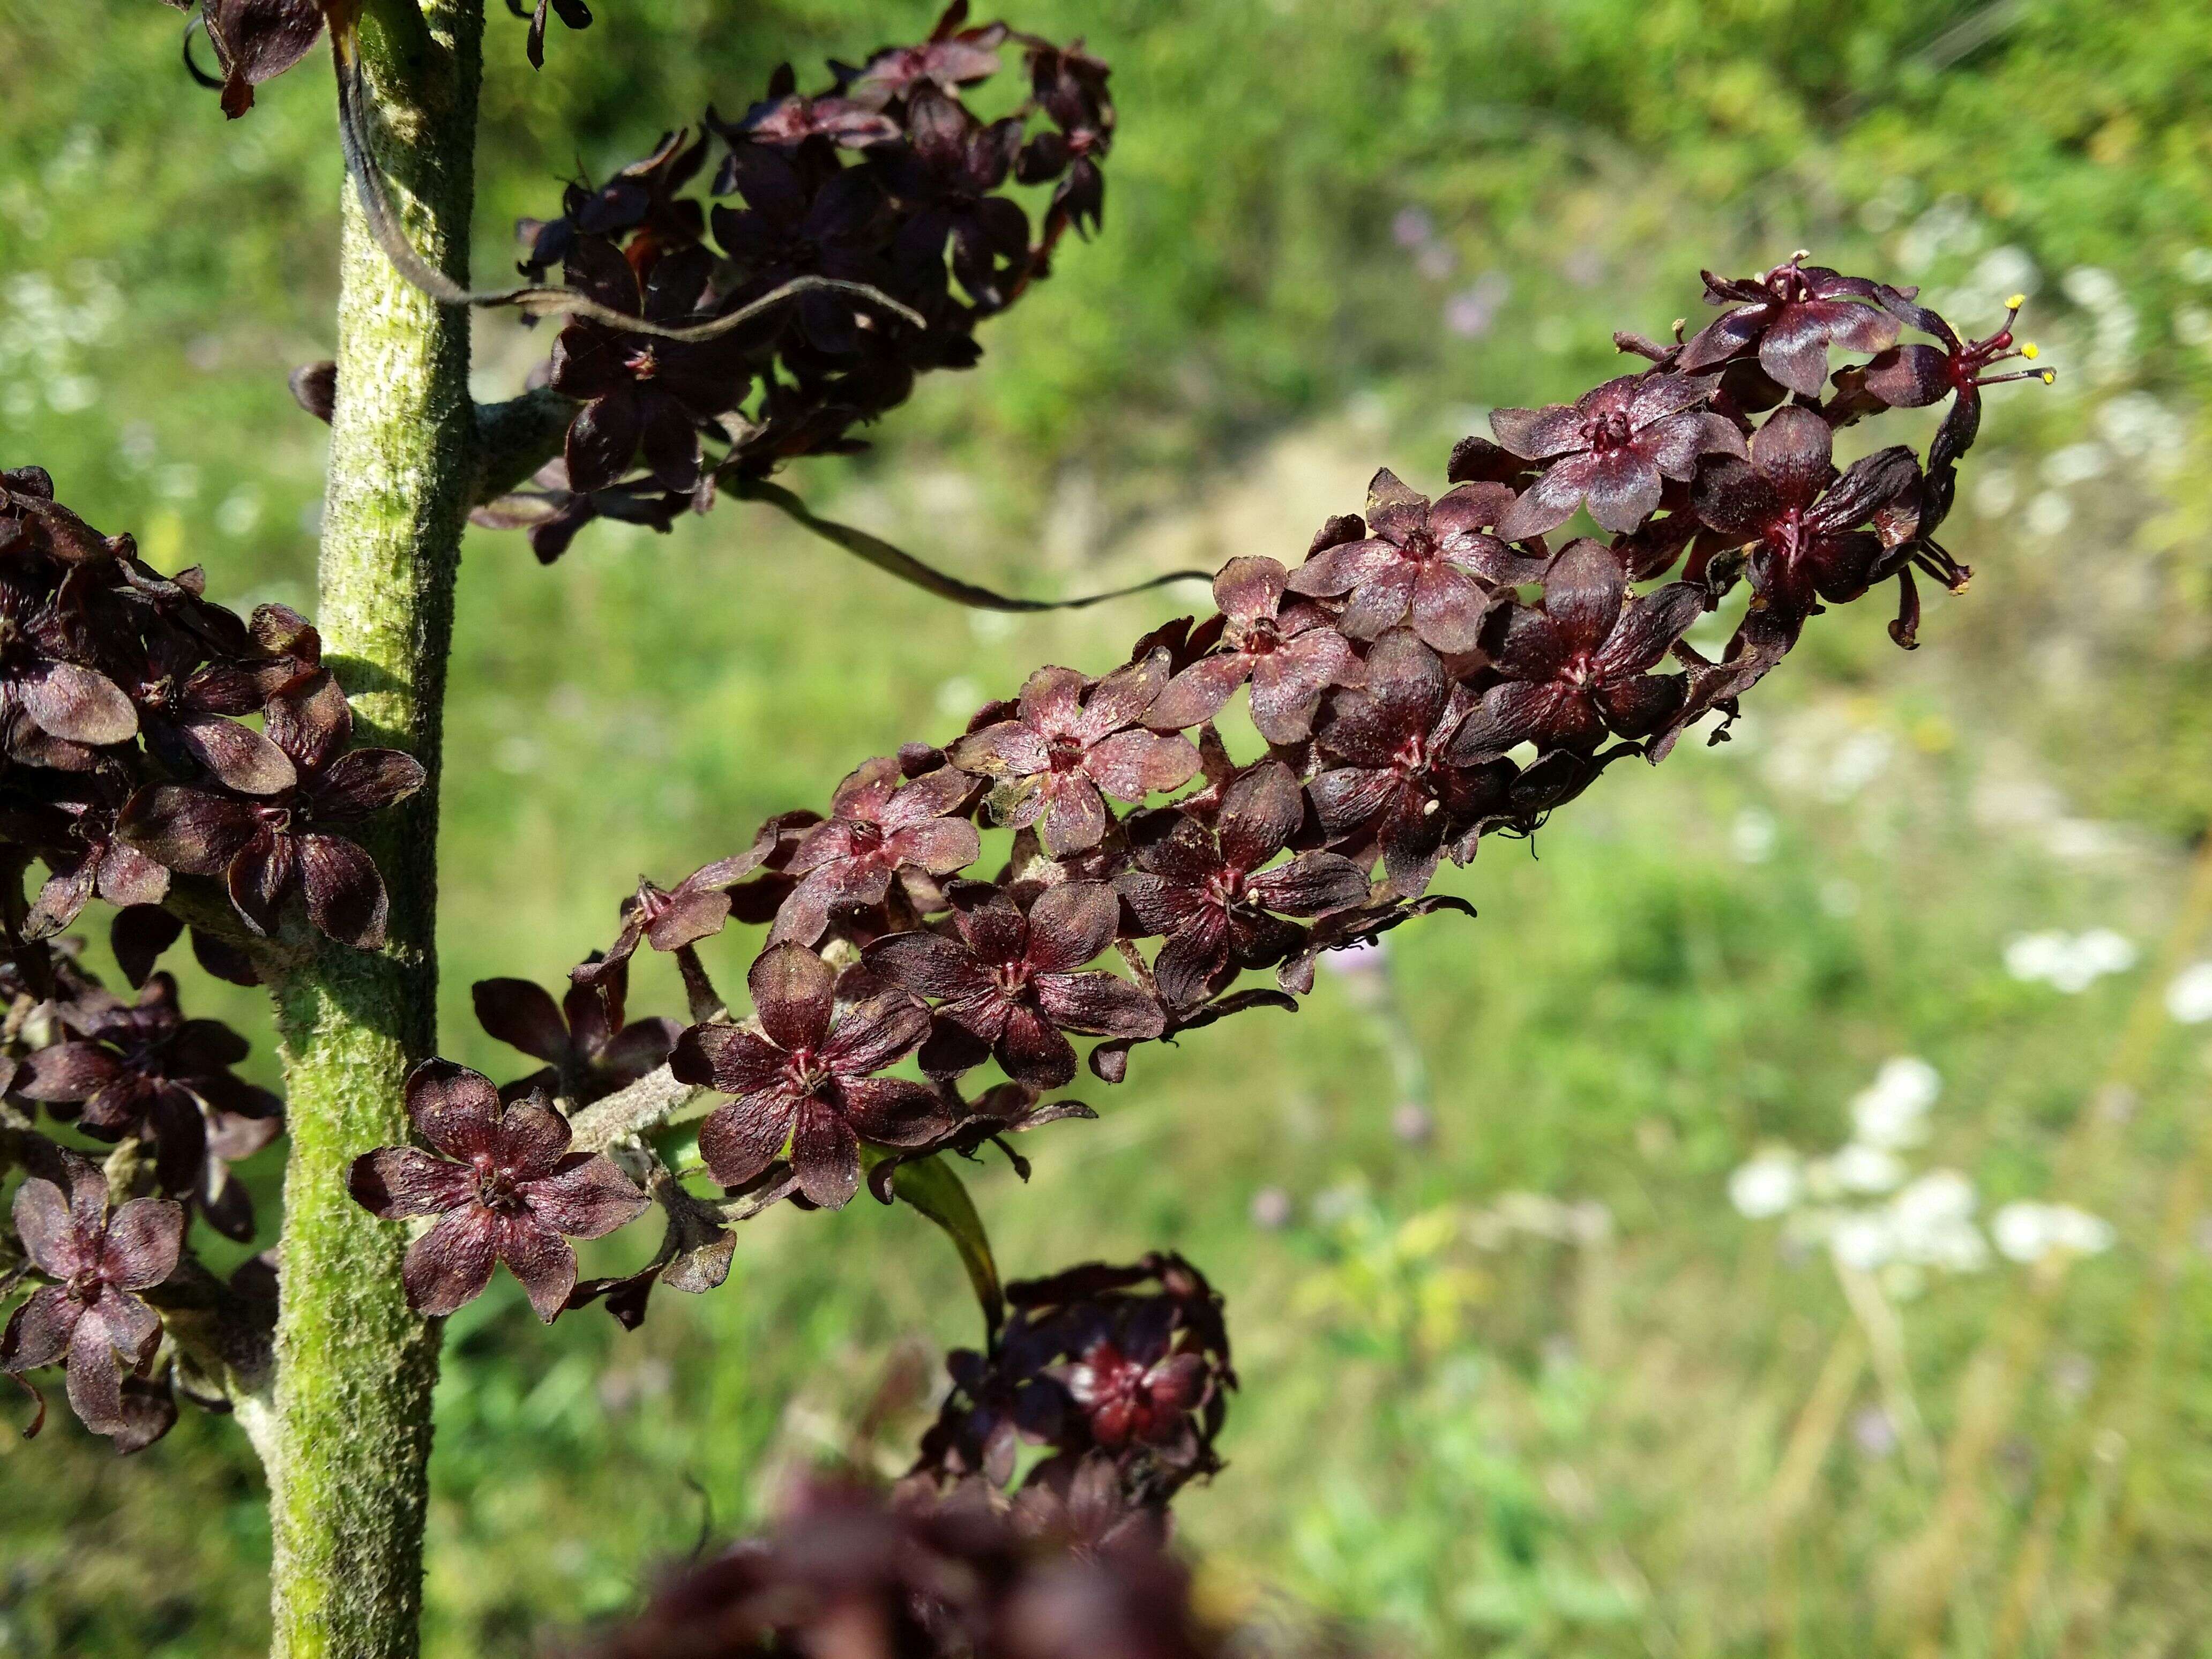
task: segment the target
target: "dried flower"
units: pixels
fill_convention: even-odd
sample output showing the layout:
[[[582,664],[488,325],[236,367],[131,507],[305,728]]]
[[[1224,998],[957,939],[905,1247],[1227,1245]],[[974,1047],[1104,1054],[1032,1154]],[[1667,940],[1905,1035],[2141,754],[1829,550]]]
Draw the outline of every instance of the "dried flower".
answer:
[[[1062,1086],[1075,1075],[1075,1054],[1063,1031],[1128,1038],[1155,1037],[1163,1027],[1162,1012],[1142,989],[1108,973],[1074,971],[1097,958],[1112,942],[1119,918],[1112,889],[1100,884],[1072,880],[1044,890],[1024,913],[1010,895],[982,884],[964,884],[952,890],[954,937],[921,930],[895,934],[868,945],[863,958],[868,970],[915,993],[939,999],[936,1033],[921,1054],[924,1071],[951,1076],[980,1063],[988,1051],[1014,1079],[1042,1091]]]
[[[489,1079],[441,1060],[418,1065],[406,1082],[406,1106],[417,1131],[434,1151],[389,1146],[362,1156],[350,1167],[347,1186],[356,1201],[382,1219],[440,1217],[407,1250],[403,1275],[410,1309],[428,1316],[449,1315],[483,1292],[495,1261],[504,1261],[523,1286],[541,1321],[551,1322],[575,1285],[577,1264],[568,1238],[598,1238],[638,1217],[650,1200],[605,1156],[569,1152],[569,1124],[540,1097],[504,1107]]]
[[[0,1370],[15,1373],[65,1361],[68,1397],[76,1415],[94,1432],[118,1435],[131,1427],[124,1397],[125,1370],[143,1371],[152,1361],[163,1329],[157,1316],[137,1293],[161,1284],[177,1268],[185,1218],[180,1206],[162,1199],[135,1199],[110,1212],[106,1179],[97,1165],[64,1154],[64,1185],[35,1176],[25,1180],[14,1198],[15,1228],[33,1267],[55,1282],[40,1287],[13,1314],[0,1337]]]
[[[832,969],[803,945],[773,944],[756,960],[748,979],[761,1034],[732,1025],[698,1025],[684,1032],[671,1062],[678,1079],[736,1097],[702,1123],[700,1150],[716,1181],[739,1188],[760,1175],[788,1146],[792,1169],[806,1199],[823,1207],[842,1208],[860,1186],[861,1139],[901,1147],[925,1144],[948,1127],[938,1095],[923,1085],[874,1075],[915,1051],[927,1033],[930,1016],[921,1003],[903,990],[878,990],[839,1008]]]

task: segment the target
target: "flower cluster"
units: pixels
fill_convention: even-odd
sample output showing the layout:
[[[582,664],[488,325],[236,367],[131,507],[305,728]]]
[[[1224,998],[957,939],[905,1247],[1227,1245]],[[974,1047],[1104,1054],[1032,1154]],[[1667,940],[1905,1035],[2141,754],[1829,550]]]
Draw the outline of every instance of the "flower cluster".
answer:
[[[941,1501],[908,1492],[890,1499],[862,1486],[816,1483],[799,1489],[772,1530],[687,1569],[663,1587],[639,1617],[588,1650],[599,1659],[727,1659],[753,1654],[834,1655],[856,1659],[1197,1659],[1226,1651],[1224,1641],[1194,1609],[1189,1571],[1146,1536],[1123,1536],[1104,1548],[1020,1510],[1006,1514],[967,1495]]]
[[[1182,1485],[1221,1468],[1214,1446],[1236,1380],[1219,1297],[1194,1267],[1177,1255],[1155,1254],[1127,1267],[1092,1264],[1006,1287],[1013,1314],[987,1353],[957,1350],[947,1361],[953,1387],[923,1442],[911,1480],[933,1491],[974,1481],[995,1492],[1009,1486],[1024,1445],[1051,1449],[1024,1474],[1021,1502],[1030,1513],[1078,1508],[1108,1531],[1164,1520],[1166,1505]]]
[[[923,43],[881,50],[860,65],[835,64],[826,88],[801,93],[789,64],[775,71],[764,96],[733,121],[708,112],[698,137],[679,131],[599,187],[570,185],[558,218],[524,222],[524,275],[536,281],[558,265],[568,286],[613,313],[680,333],[730,318],[797,279],[826,278],[875,290],[906,308],[897,315],[851,289],[816,288],[711,338],[638,333],[589,316],[569,322],[556,340],[546,380],[577,404],[559,462],[540,475],[540,489],[486,508],[484,522],[527,526],[540,558],[556,559],[585,523],[601,515],[667,528],[678,514],[801,455],[848,453],[866,446],[853,434],[908,398],[917,374],[976,362],[975,327],[1044,276],[1064,234],[1097,226],[1114,122],[1105,65],[1080,50],[1016,33],[1002,22],[969,26],[966,0],[957,0]],[[1008,47],[1023,52],[1030,94],[1013,113],[986,123],[963,101],[969,89],[998,74]],[[1011,186],[1052,185],[1036,228]],[[714,143],[721,149],[704,201],[682,194],[703,173]]]
[[[221,879],[246,938],[274,935],[289,900],[300,898],[313,927],[340,942],[370,950],[383,943],[387,897],[373,861],[344,830],[420,789],[425,775],[414,759],[393,749],[351,748],[352,715],[311,624],[283,605],[261,605],[248,622],[207,599],[198,568],[165,578],[140,560],[129,536],[104,537],[56,500],[49,477],[33,467],[0,474],[0,743],[9,764],[0,778],[0,849],[19,875],[35,858],[52,872],[26,912],[7,916],[11,944],[46,939],[65,929],[94,896],[124,908],[118,955],[146,968],[179,930],[147,909],[170,896],[173,874]],[[195,941],[211,971],[251,984],[253,969],[235,942],[212,933]]]
[[[0,1168],[20,1167],[27,1175],[15,1198],[13,1236],[0,1227],[0,1299],[28,1289],[0,1341],[0,1370],[15,1375],[65,1363],[70,1401],[86,1425],[131,1452],[159,1438],[175,1420],[175,1395],[192,1387],[161,1336],[179,1264],[192,1283],[186,1304],[202,1335],[214,1334],[238,1355],[266,1340],[270,1296],[266,1264],[252,1265],[229,1286],[217,1285],[191,1256],[186,1231],[196,1219],[231,1240],[248,1241],[256,1231],[252,1200],[230,1166],[270,1144],[283,1129],[281,1103],[234,1073],[248,1044],[222,1023],[184,1017],[169,975],[148,976],[135,1002],[122,1001],[75,963],[76,939],[24,943],[0,971],[5,1032],[0,1048]],[[33,1115],[43,1109],[53,1130],[114,1147],[104,1170],[59,1143]],[[159,1311],[139,1294],[158,1290]]]
[[[0,1232],[0,1294],[39,1274],[94,1311],[57,1339],[64,1303],[38,1291],[7,1346],[6,1369],[20,1372],[67,1357],[72,1402],[88,1425],[135,1450],[173,1421],[173,1357],[136,1292],[165,1284],[181,1259],[193,1271],[195,1315],[204,1331],[261,1295],[217,1285],[176,1248],[100,1265],[99,1215],[79,1201],[82,1169],[46,1129],[115,1148],[107,1167],[125,1216],[173,1215],[182,1228],[194,1218],[234,1241],[253,1237],[254,1210],[231,1165],[268,1146],[282,1129],[281,1103],[234,1073],[249,1045],[221,1023],[186,1018],[159,958],[191,928],[195,956],[211,974],[246,985],[258,982],[257,947],[280,934],[293,900],[314,929],[362,950],[384,942],[387,895],[371,857],[344,832],[422,787],[423,769],[404,753],[350,745],[352,716],[311,624],[283,606],[263,605],[247,620],[208,599],[197,568],[165,577],[141,561],[129,536],[104,536],[57,499],[48,475],[30,468],[0,472],[0,992],[8,1006],[0,1035],[0,1162],[71,1196],[74,1232],[55,1233],[33,1200],[17,1200],[18,1252]],[[116,908],[110,939],[136,1000],[118,998],[76,964],[77,941],[62,936],[96,897]]]
[[[820,815],[791,812],[671,889],[641,882],[610,951],[574,970],[574,983],[605,994],[641,945],[676,954],[692,1012],[664,1074],[634,1085],[675,1110],[696,1090],[727,1097],[699,1126],[697,1155],[728,1197],[710,1206],[668,1180],[673,1239],[687,1204],[725,1221],[786,1199],[835,1209],[869,1183],[887,1201],[901,1165],[1087,1110],[1042,1097],[1073,1080],[1082,1038],[1098,1079],[1121,1081],[1133,1050],[1256,1006],[1296,1006],[1322,952],[1369,943],[1406,919],[1463,902],[1429,891],[1442,861],[1467,862],[1486,836],[1528,836],[1621,758],[1663,759],[1692,725],[1717,714],[1718,742],[1742,695],[1793,647],[1810,617],[1893,580],[1901,596],[1893,635],[1909,646],[1918,626],[1915,569],[1957,588],[1966,575],[1935,538],[1951,501],[1980,383],[1963,368],[1929,460],[1896,446],[1838,468],[1832,439],[1902,386],[1905,327],[1957,337],[1901,291],[1805,264],[1802,255],[1748,283],[1708,282],[1725,314],[1698,335],[1666,345],[1621,336],[1650,364],[1560,406],[1502,410],[1452,453],[1449,491],[1433,501],[1380,471],[1362,514],[1331,518],[1295,567],[1255,554],[1231,560],[1215,580],[1216,614],[1159,627],[1103,676],[1048,666],[942,746],[917,743],[856,769]],[[834,100],[775,100],[750,118],[761,131],[866,131],[868,76],[906,76],[909,109],[928,76],[881,59]],[[734,921],[769,928],[750,975],[750,1017],[726,1012],[696,947]],[[1748,603],[1730,645],[1710,659],[1682,636],[1741,587]],[[1239,763],[1220,724],[1241,687],[1265,750]],[[974,67],[997,35],[939,40],[944,62]],[[2005,337],[1957,348],[1969,368],[2002,352]],[[1009,836],[994,873],[982,863],[985,830]],[[965,1079],[989,1065],[1005,1078],[970,1098]],[[1833,345],[1874,355],[1828,373]],[[1584,507],[1606,536],[1572,533]]]

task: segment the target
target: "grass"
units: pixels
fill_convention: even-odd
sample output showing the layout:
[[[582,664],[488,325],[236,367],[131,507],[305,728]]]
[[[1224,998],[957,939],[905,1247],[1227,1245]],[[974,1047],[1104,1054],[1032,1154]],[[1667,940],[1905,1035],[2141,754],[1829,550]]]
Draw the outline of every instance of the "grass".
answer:
[[[2202,1650],[2212,1469],[2205,1031],[2165,1019],[2172,966],[2202,954],[2208,617],[2200,359],[2174,344],[2205,225],[2200,114],[2175,95],[2204,46],[2201,19],[2050,4],[1954,73],[1915,82],[1905,8],[1788,9],[1790,49],[1701,31],[1716,8],[1549,4],[1463,23],[1441,11],[1220,4],[1170,28],[1113,5],[1083,19],[1121,64],[1125,143],[1107,230],[993,339],[985,370],[927,388],[878,459],[807,476],[810,496],[982,579],[1045,592],[1255,550],[1288,556],[1383,462],[1430,485],[1472,405],[1566,392],[1602,368],[1607,330],[1690,308],[1695,241],[1850,244],[1959,292],[2013,247],[2038,269],[2061,387],[1995,406],[1979,476],[2010,481],[1961,514],[1958,550],[1983,572],[1901,657],[1873,614],[1839,614],[1759,696],[1735,743],[1612,775],[1530,846],[1497,843],[1450,884],[1480,909],[1393,935],[1390,996],[1334,975],[1295,1019],[1262,1013],[1140,1057],[1097,1122],[1041,1132],[1027,1188],[994,1167],[971,1183],[1011,1273],[1170,1244],[1228,1291],[1243,1379],[1221,1480],[1181,1506],[1220,1607],[1303,1638],[1341,1620],[1376,1644],[1440,1653],[2186,1653]],[[1102,665],[1169,607],[1145,599],[1070,618],[971,620],[730,504],[665,539],[609,529],[547,572],[514,539],[477,537],[464,562],[444,823],[445,1048],[499,1075],[526,1068],[473,1027],[466,987],[489,973],[556,976],[611,932],[621,893],[746,843],[756,823],[1050,660]],[[319,86],[294,76],[232,130],[175,83],[168,12],[113,0],[99,42],[61,13],[33,25],[1,132],[0,440],[166,568],[202,560],[219,598],[309,600],[320,434],[284,400],[280,371],[319,351],[331,167]],[[433,1655],[520,1655],[629,1602],[659,1565],[754,1516],[793,1471],[824,1459],[896,1468],[946,1346],[974,1338],[957,1263],[916,1217],[860,1203],[835,1219],[778,1212],[747,1227],[730,1285],[699,1302],[664,1295],[635,1336],[589,1316],[542,1332],[508,1281],[453,1322],[439,1408],[427,1640]],[[36,1444],[0,1441],[0,1655],[226,1656],[261,1645],[267,1537],[257,1479],[230,1425],[191,1414],[157,1450],[121,1463],[61,1420]],[[1727,1176],[1761,1145],[1835,1146],[1852,1095],[1898,1054],[1929,1059],[1946,1084],[1920,1163],[1970,1174],[1982,1203],[2060,1197],[2112,1220],[2118,1245],[2064,1272],[2003,1264],[1894,1296],[1898,1348],[1875,1354],[1826,1261],[1729,1206]],[[792,40],[849,53],[917,8],[782,5],[739,18],[695,0],[556,46],[547,82],[495,77],[484,229],[539,201],[573,125],[597,163]],[[2005,973],[2014,934],[2099,925],[2128,934],[2142,962],[2074,997]],[[1437,320],[1444,300],[1492,265],[1517,278],[1490,333],[1461,340]],[[2130,356],[2107,362],[2114,309],[2061,298],[2079,267],[2112,269],[2138,323]],[[1421,277],[1389,224],[1409,201],[1429,210],[1455,272]],[[188,1000],[260,1034],[257,1000],[185,974]],[[504,326],[485,330],[487,390],[528,361]],[[1902,1384],[1936,1454],[1931,1470],[1899,1440]],[[1425,1086],[1432,1138],[1409,1144],[1393,1113]],[[665,958],[652,960],[635,1002],[678,1006]],[[732,980],[756,940],[729,936],[710,957]]]

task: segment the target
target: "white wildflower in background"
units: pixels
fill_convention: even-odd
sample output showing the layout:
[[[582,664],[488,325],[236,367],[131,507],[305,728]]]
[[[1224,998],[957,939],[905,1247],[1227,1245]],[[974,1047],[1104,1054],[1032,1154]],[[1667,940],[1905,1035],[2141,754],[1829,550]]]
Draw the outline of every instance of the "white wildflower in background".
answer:
[[[2060,1252],[2073,1255],[2094,1255],[2109,1249],[2115,1241],[2115,1231],[2108,1222],[2071,1205],[2017,1201],[2002,1206],[1992,1218],[1991,1231],[1999,1251],[2015,1263],[2033,1263]]]
[[[1874,1273],[1896,1258],[1896,1247],[1887,1212],[1878,1210],[1846,1213],[1835,1218],[1828,1231],[1828,1246],[1836,1261],[1844,1267],[1864,1273]]]
[[[1772,815],[1757,807],[1747,806],[1737,813],[1730,830],[1730,847],[1735,859],[1746,864],[1763,863],[1772,856],[1778,840],[1778,827]]]
[[[2075,935],[2057,929],[2016,935],[2006,944],[2003,960],[2007,970],[2014,979],[2032,982],[2045,982],[2067,994],[2087,991],[2099,978],[2127,971],[2136,964],[2138,954],[2133,943],[2111,928],[2099,927]]]
[[[1957,1170],[1939,1168],[1923,1175],[1897,1194],[1889,1205],[1887,1222],[1896,1260],[1954,1273],[1977,1272],[1987,1263],[1987,1245],[1972,1219],[1978,1199],[1972,1181]]]
[[[1942,1081],[1935,1067],[1924,1060],[1905,1055],[1884,1062],[1873,1084],[1853,1099],[1850,1109],[1856,1138],[1872,1148],[1897,1149],[1920,1145],[1927,1137],[1926,1115],[1941,1095]]]
[[[1762,1152],[1732,1172],[1729,1183],[1729,1200],[1738,1212],[1748,1218],[1762,1219],[1784,1214],[1796,1205],[1804,1188],[1797,1156],[1786,1151]]]
[[[2166,1006],[2172,1018],[2183,1024],[2195,1024],[2212,1022],[2212,959],[2197,963],[2185,969],[2169,984],[2166,995]]]
[[[1905,1179],[1905,1166],[1893,1153],[1881,1147],[1853,1142],[1845,1146],[1826,1161],[1826,1172],[1837,1188],[1845,1192],[1870,1194],[1891,1192]]]

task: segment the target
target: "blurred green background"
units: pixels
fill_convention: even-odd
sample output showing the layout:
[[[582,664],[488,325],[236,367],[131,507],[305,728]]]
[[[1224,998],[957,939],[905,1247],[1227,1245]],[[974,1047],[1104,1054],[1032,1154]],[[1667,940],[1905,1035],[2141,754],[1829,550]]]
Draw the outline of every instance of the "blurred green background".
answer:
[[[1531,847],[1499,843],[1448,884],[1483,911],[1394,934],[1386,969],[1327,975],[1310,1006],[1143,1054],[1096,1122],[1040,1133],[1027,1188],[997,1167],[972,1182],[1010,1273],[1173,1245],[1227,1291],[1243,1376],[1221,1480],[1180,1504],[1210,1595],[1266,1650],[1350,1633],[1375,1650],[1444,1654],[2184,1654],[2212,1651],[2212,12],[2192,0],[1030,0],[1015,18],[1109,57],[1121,114],[1103,234],[987,334],[982,368],[933,380],[866,458],[793,475],[813,501],[975,577],[1041,594],[1254,551],[1287,558],[1385,462],[1423,488],[1490,405],[1561,398],[1613,371],[1609,333],[1697,312],[1698,266],[1755,270],[1796,249],[1929,289],[1963,326],[1986,329],[2017,289],[2059,384],[1994,395],[1953,544],[1982,574],[1899,654],[1875,603],[1825,621],[1725,747],[1613,775]],[[1103,666],[1174,603],[1156,595],[1065,620],[969,617],[899,588],[746,507],[659,538],[601,526],[550,571],[516,538],[473,533],[463,569],[444,825],[445,1052],[504,1076],[528,1067],[474,1028],[467,986],[491,973],[548,981],[612,933],[616,902],[641,871],[669,881],[906,738],[938,737],[1040,660]],[[311,63],[230,125],[178,67],[176,15],[147,0],[0,3],[0,459],[49,466],[66,499],[167,568],[204,562],[216,597],[310,607],[324,434],[287,398],[284,372],[329,352],[337,170],[326,78]],[[452,1323],[439,1404],[426,1639],[435,1656],[528,1655],[629,1604],[661,1565],[755,1516],[795,1468],[848,1459],[892,1468],[926,1408],[936,1352],[974,1335],[955,1262],[920,1219],[862,1202],[836,1218],[778,1212],[745,1229],[731,1284],[703,1301],[664,1294],[639,1334],[581,1316],[544,1333],[507,1279]],[[0,1439],[0,1656],[232,1656],[262,1648],[267,1523],[243,1439],[196,1413],[152,1452],[120,1462],[61,1414],[38,1443]],[[740,109],[783,57],[813,67],[927,30],[932,9],[902,0],[611,0],[533,76],[507,18],[492,19],[477,274],[497,280],[514,217],[551,210],[563,175],[602,175],[712,100]],[[1823,1158],[1852,1135],[1851,1100],[1896,1056],[1925,1059],[1942,1086],[1903,1170]],[[1971,1180],[1983,1262],[1909,1258],[1940,1169]],[[2111,1224],[2110,1248],[2074,1258],[1992,1217],[2019,1201],[2070,1204]],[[510,391],[545,341],[496,318],[479,324],[480,392]],[[256,998],[185,975],[193,1002],[268,1042]],[[1812,1194],[1778,1220],[1772,1182],[1729,1177],[1761,1151]],[[634,1002],[681,1004],[659,957]],[[733,980],[754,941],[733,932],[712,958]]]

